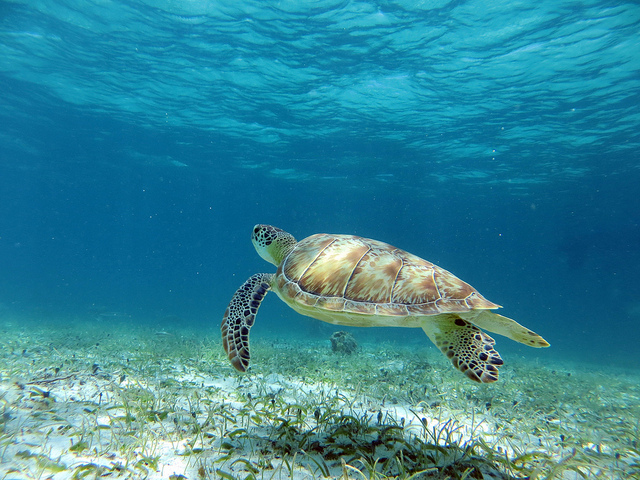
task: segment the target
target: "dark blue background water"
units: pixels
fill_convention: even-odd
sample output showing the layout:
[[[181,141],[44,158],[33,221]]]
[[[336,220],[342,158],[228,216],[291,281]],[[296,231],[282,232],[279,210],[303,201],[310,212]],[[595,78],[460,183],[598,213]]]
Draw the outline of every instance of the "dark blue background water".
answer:
[[[351,233],[386,241],[435,262],[471,283],[509,315],[543,335],[552,343],[552,350],[534,352],[502,339],[499,346],[531,355],[577,358],[594,363],[637,362],[640,322],[640,8],[635,2],[583,1],[284,2],[70,1],[0,2],[0,306],[8,313],[95,319],[95,312],[123,312],[140,322],[176,314],[188,323],[217,326],[231,294],[253,272],[275,270],[256,255],[248,237],[254,223],[273,223],[301,238],[316,232]],[[269,296],[256,328],[265,333],[308,324]]]

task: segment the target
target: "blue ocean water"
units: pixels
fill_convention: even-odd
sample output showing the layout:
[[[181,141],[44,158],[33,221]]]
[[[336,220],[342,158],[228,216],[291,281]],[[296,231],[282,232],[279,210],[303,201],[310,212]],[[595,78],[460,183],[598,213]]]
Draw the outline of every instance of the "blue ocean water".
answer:
[[[506,307],[502,312],[542,334],[553,346],[538,352],[499,338],[499,348],[538,358],[568,358],[594,364],[637,366],[640,322],[640,8],[636,2],[590,1],[296,1],[4,0],[0,7],[0,312],[95,320],[95,312],[117,312],[139,321],[178,316],[186,322],[210,326],[213,336],[232,292],[253,272],[275,270],[256,255],[248,238],[254,223],[272,223],[301,238],[319,232],[359,234],[385,241],[435,262],[472,284],[489,299]],[[305,321],[271,296],[262,308],[255,332],[301,331]],[[408,331],[392,331],[398,339],[413,337]]]

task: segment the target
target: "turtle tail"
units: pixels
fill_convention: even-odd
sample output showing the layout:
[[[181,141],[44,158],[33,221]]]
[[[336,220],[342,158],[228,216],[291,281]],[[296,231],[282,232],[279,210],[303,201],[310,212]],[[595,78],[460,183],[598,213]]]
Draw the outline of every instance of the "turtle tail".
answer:
[[[262,301],[271,287],[272,274],[255,274],[246,281],[234,294],[224,314],[221,325],[221,329],[223,346],[232,364],[238,371],[243,372],[247,370],[250,361],[249,340],[249,332],[254,322],[259,308]]]

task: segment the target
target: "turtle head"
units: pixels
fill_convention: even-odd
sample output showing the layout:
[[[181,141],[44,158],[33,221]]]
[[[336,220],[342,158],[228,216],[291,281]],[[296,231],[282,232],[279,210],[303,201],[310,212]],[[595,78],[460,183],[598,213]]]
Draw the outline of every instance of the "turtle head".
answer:
[[[278,228],[269,225],[259,224],[253,227],[252,236],[252,242],[258,254],[265,260],[277,266],[282,262],[291,251],[297,242],[292,235]]]

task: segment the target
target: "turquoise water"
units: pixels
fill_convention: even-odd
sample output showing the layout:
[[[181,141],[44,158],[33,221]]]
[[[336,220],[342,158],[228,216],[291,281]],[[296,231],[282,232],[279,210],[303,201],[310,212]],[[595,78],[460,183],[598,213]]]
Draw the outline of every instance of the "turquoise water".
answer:
[[[54,1],[4,1],[0,5],[0,314],[96,319],[96,315],[125,315],[138,322],[180,318],[185,323],[212,326],[212,336],[234,290],[252,273],[274,270],[254,253],[248,236],[254,223],[272,223],[301,238],[317,232],[350,233],[383,240],[439,264],[475,286],[487,298],[506,307],[503,312],[543,335],[553,347],[539,352],[499,338],[499,351],[535,358],[564,358],[592,364],[636,366],[640,335],[640,157],[640,7],[634,2],[583,1],[569,2],[458,1],[368,2],[63,1]],[[300,317],[269,296],[257,322],[262,332],[287,331],[300,325]],[[428,345],[428,340],[403,330],[357,331],[364,338],[375,335]]]

